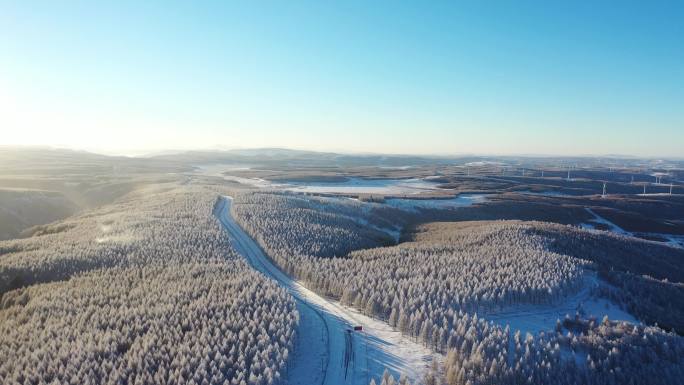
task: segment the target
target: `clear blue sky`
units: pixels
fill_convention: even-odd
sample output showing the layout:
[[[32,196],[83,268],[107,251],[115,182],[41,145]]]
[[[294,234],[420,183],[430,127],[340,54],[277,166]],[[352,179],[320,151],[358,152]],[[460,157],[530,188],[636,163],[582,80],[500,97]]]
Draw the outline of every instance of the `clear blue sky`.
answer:
[[[0,1],[0,144],[48,144],[117,152],[182,148],[279,146],[323,150],[406,153],[565,154],[622,154],[684,157],[684,2],[566,1],[553,5],[549,1],[395,2],[262,1],[230,2],[113,1],[106,2],[32,1]]]

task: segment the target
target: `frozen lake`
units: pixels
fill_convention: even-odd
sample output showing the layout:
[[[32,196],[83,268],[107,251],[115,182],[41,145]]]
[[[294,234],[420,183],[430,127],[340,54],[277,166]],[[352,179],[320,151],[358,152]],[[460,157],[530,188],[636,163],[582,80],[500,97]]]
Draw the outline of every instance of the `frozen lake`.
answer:
[[[211,175],[242,184],[257,188],[281,190],[304,193],[333,194],[360,194],[389,196],[404,195],[415,195],[432,192],[439,190],[439,183],[433,181],[434,177],[398,179],[376,179],[352,177],[346,180],[337,182],[321,181],[281,181],[275,182],[260,178],[252,178],[229,175],[225,174],[232,170],[242,170],[250,168],[243,165],[213,165],[199,167],[197,172],[207,175]],[[487,201],[486,194],[461,194],[452,198],[430,198],[420,199],[392,198],[384,200],[383,204],[407,211],[417,212],[422,209],[448,209],[468,206]]]
[[[318,181],[281,181],[275,182],[259,178],[251,178],[228,175],[224,174],[231,170],[240,170],[248,168],[242,165],[215,165],[203,167],[198,171],[206,175],[218,176],[231,181],[257,188],[281,190],[303,193],[334,194],[360,194],[389,196],[404,195],[415,195],[432,192],[439,190],[439,183],[433,181],[434,177],[398,179],[376,179],[352,177],[340,182]],[[446,209],[470,206],[487,200],[486,194],[461,194],[452,198],[427,198],[423,199],[395,198],[386,199],[382,204],[391,206],[402,210],[416,212],[422,209]]]
[[[337,194],[367,194],[390,195],[410,195],[437,190],[439,184],[427,178],[393,179],[376,179],[352,177],[340,182],[308,181],[304,182],[283,180],[275,182],[260,178],[246,177],[231,175],[229,171],[248,170],[251,166],[243,165],[221,164],[217,165],[204,165],[196,167],[195,174],[219,177],[234,182],[258,188],[263,188],[283,190],[307,193]]]
[[[414,178],[410,179],[378,179],[351,178],[342,182],[290,182],[280,186],[290,191],[317,193],[369,194],[388,195],[420,194],[419,193],[438,189],[438,184],[425,179]]]

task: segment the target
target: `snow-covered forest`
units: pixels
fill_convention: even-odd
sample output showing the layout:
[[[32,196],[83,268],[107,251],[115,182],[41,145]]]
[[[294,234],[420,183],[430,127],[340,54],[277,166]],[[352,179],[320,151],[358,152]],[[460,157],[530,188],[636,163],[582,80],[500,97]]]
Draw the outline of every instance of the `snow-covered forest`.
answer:
[[[341,198],[324,198],[284,192],[234,192],[233,217],[284,271],[321,294],[383,322],[436,354],[433,368],[422,381],[426,384],[672,384],[684,375],[684,339],[668,330],[679,328],[681,308],[676,303],[683,278],[679,249],[598,231],[539,222],[494,221],[421,224],[420,212],[407,212],[386,205]],[[142,187],[113,203],[59,222],[34,227],[27,238],[0,242],[0,384],[73,383],[140,384],[287,384],[288,360],[292,355],[300,318],[294,300],[279,286],[258,273],[235,251],[213,214],[221,192],[208,187],[168,185]],[[524,333],[488,319],[522,307],[553,306],[582,291],[609,300],[646,323],[639,325],[573,311],[540,333]],[[381,381],[387,385],[394,381],[388,371]],[[398,245],[397,236],[402,228],[407,229]]]
[[[585,231],[570,227],[546,223],[535,227],[530,231],[547,239],[549,248],[576,258],[584,258],[593,262],[599,274],[609,285],[601,285],[598,289],[600,295],[621,304],[624,308],[648,324],[656,324],[667,330],[675,330],[680,334],[684,334],[684,257],[683,249],[600,231]]]
[[[119,266],[139,266],[154,263],[172,264],[217,258],[235,260],[237,256],[226,241],[226,237],[211,214],[217,194],[200,188],[174,189],[170,187],[147,187],[130,194],[114,203],[56,223],[40,226],[30,238],[0,242],[0,261],[1,293],[17,286],[65,279],[77,273],[104,267]]]
[[[239,194],[235,198],[235,204],[231,209],[235,217],[246,230],[265,247],[270,257],[279,259],[278,263],[285,264],[302,256],[329,257],[345,255],[354,250],[393,244],[394,240],[388,233],[404,221],[404,215],[400,210],[387,207],[381,209],[374,207],[371,213],[363,203],[348,199],[310,197],[292,193],[273,193],[248,192]]]
[[[526,335],[486,321],[486,316],[517,305],[555,303],[581,289],[590,271],[598,270],[602,277],[617,274],[629,275],[630,265],[651,252],[650,260],[659,256],[649,243],[600,232],[589,232],[567,226],[515,221],[460,224],[436,224],[420,227],[412,242],[386,248],[386,215],[398,215],[390,209],[377,211],[358,202],[284,194],[256,193],[237,196],[233,210],[234,216],[280,266],[318,292],[338,298],[344,303],[382,320],[446,357],[443,364],[436,364],[435,373],[426,377],[426,383],[469,384],[607,384],[614,383],[669,384],[684,375],[684,339],[660,328],[586,317],[582,314],[571,314],[543,333]],[[627,296],[627,289],[602,283],[594,294],[606,294],[606,289]],[[595,251],[573,246],[602,243],[608,246]],[[627,252],[623,265],[615,264],[616,252]],[[634,304],[622,300],[622,305],[633,311]]]
[[[218,194],[203,188],[166,186],[147,188],[128,195],[115,203],[56,224],[47,225],[30,238],[0,242],[0,384],[37,384],[60,383],[83,384],[283,384],[298,324],[298,316],[293,299],[280,287],[251,269],[232,249],[212,213]]]

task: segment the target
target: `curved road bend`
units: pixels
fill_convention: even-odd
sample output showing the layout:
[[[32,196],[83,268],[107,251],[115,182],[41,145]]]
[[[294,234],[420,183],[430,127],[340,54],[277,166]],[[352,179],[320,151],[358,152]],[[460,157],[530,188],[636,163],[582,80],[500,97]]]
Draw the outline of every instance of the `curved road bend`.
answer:
[[[362,357],[358,357],[354,352],[354,343],[358,335],[347,331],[352,327],[347,321],[334,314],[337,307],[290,278],[272,263],[259,246],[234,220],[230,212],[232,197],[223,197],[215,209],[215,214],[228,233],[235,249],[248,260],[251,266],[268,277],[275,280],[295,298],[300,316],[297,347],[287,374],[289,384],[312,385],[316,384],[329,385],[350,384],[367,385],[367,369]],[[365,349],[356,349],[363,353]]]

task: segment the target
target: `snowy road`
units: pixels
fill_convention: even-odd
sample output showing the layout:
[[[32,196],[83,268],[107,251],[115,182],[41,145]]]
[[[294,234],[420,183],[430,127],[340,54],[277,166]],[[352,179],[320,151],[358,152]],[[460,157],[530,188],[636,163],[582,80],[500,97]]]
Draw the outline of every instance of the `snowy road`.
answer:
[[[290,384],[325,385],[353,384],[358,385],[367,385],[372,377],[378,381],[386,367],[396,376],[400,373],[404,373],[413,381],[420,378],[428,368],[432,356],[429,350],[396,332],[384,322],[367,317],[332,300],[321,297],[288,276],[275,266],[256,243],[233,219],[230,210],[233,198],[225,197],[216,208],[216,215],[229,234],[236,250],[243,255],[254,268],[283,286],[296,299],[300,317],[300,327],[294,355],[287,374]],[[355,325],[363,325],[364,332],[348,331]]]

